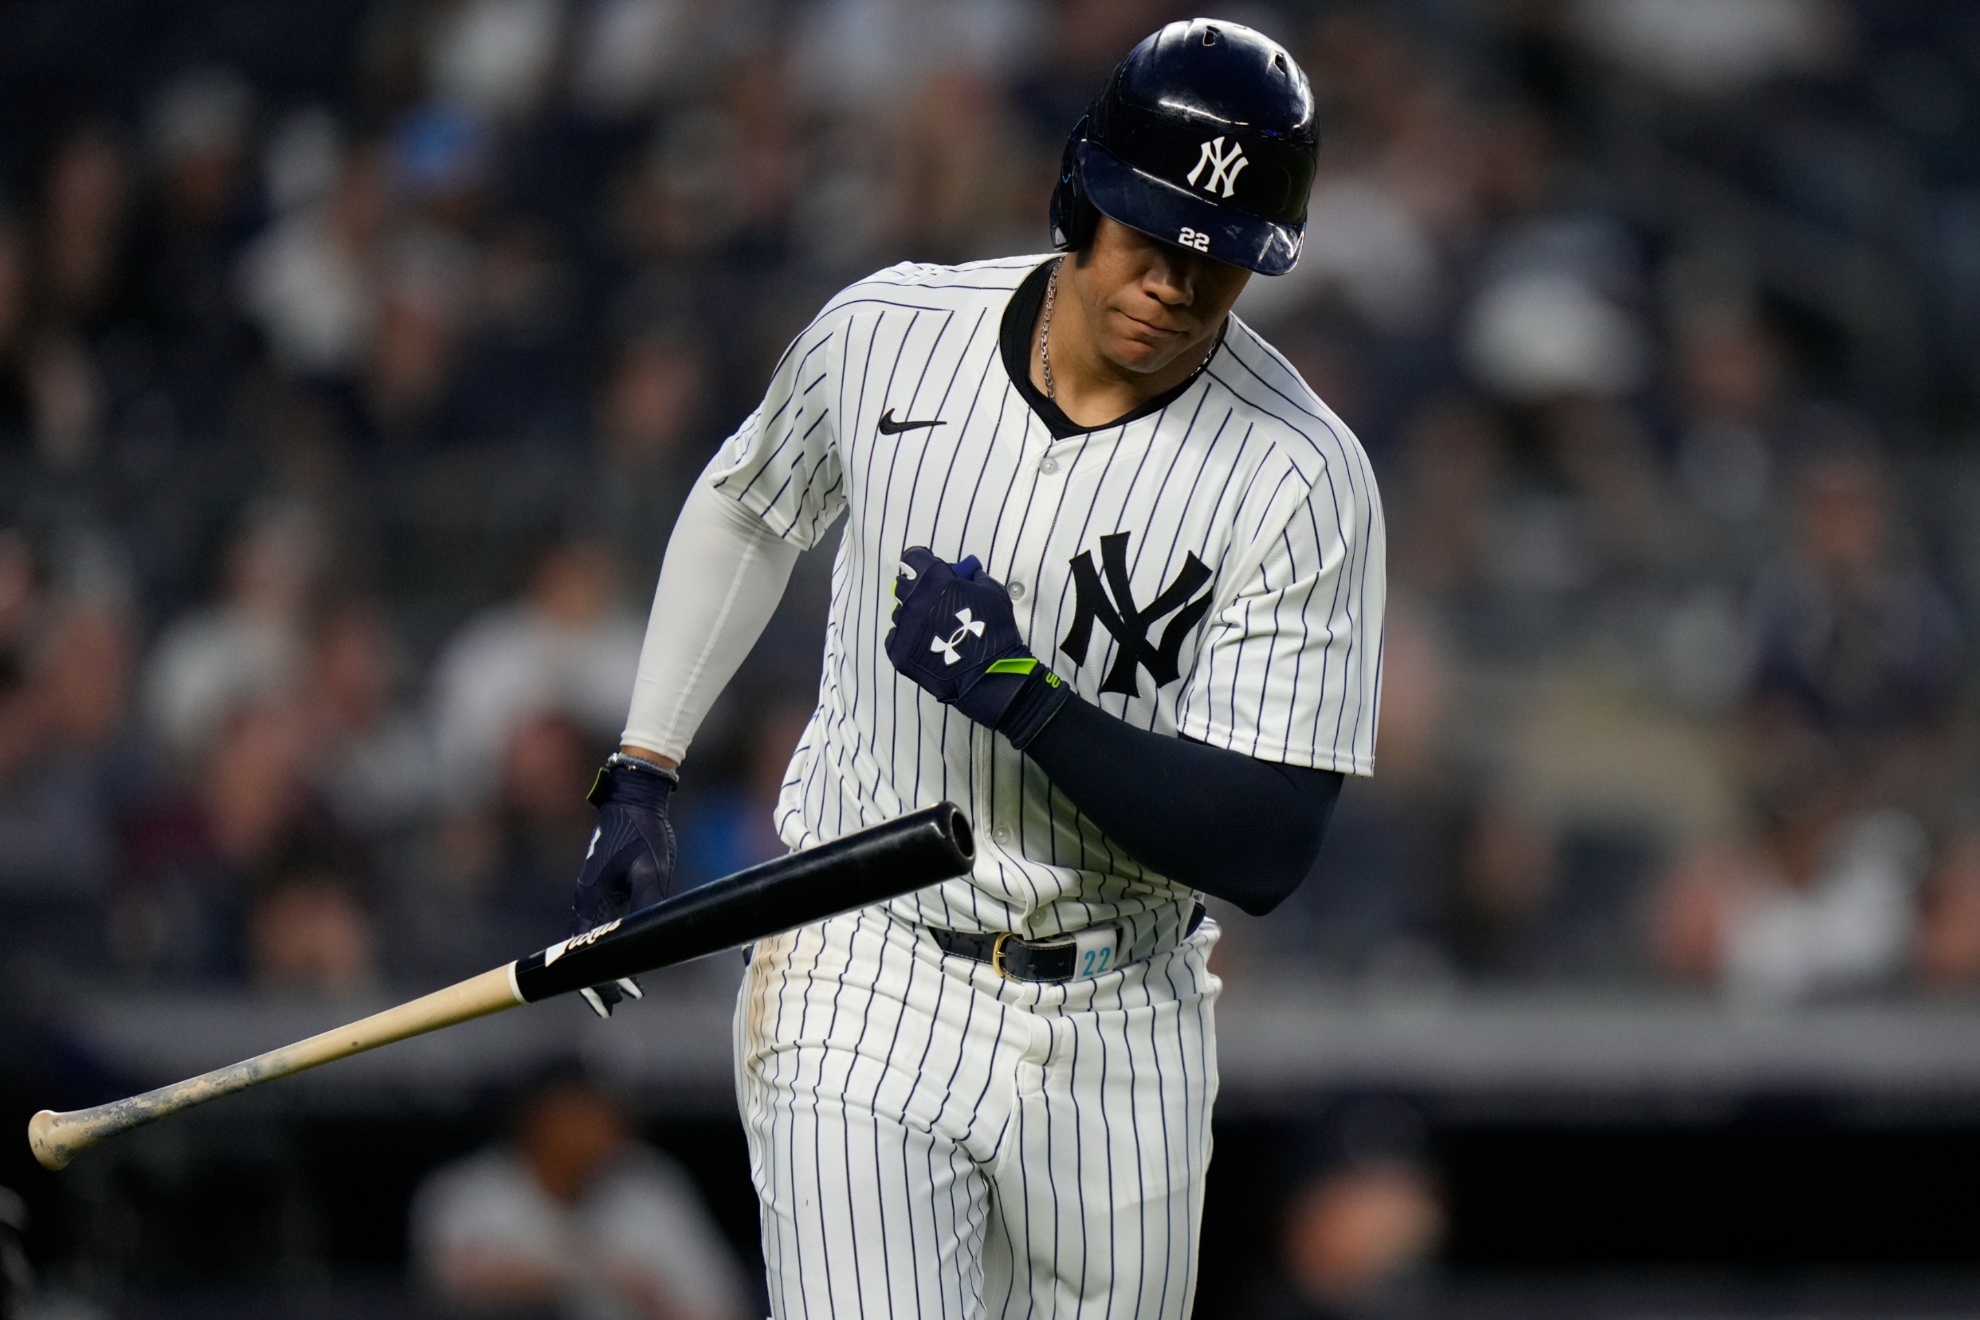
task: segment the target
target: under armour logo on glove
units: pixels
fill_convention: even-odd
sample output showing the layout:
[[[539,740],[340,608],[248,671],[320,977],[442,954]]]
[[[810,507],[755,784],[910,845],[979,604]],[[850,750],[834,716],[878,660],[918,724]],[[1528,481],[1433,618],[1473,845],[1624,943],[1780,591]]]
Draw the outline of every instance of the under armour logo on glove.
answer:
[[[966,608],[957,612],[955,616],[961,625],[946,639],[938,637],[931,641],[931,651],[943,654],[947,665],[956,665],[962,657],[958,648],[968,636],[982,636],[985,631],[985,623],[973,619],[971,610]]]
[[[1032,655],[1017,625],[1012,599],[1002,584],[984,573],[972,555],[951,566],[923,546],[904,550],[894,589],[897,602],[884,646],[889,659],[901,673],[944,704],[952,705],[972,720],[1003,732],[1017,747],[1024,747],[1070,694],[1063,682]]]

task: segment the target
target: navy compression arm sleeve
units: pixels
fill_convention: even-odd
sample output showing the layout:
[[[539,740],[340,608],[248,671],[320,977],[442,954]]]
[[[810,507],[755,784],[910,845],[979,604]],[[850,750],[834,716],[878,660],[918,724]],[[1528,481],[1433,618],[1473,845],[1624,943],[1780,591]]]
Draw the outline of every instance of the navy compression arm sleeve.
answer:
[[[1296,888],[1315,861],[1344,778],[1340,773],[1279,764],[1137,728],[1078,698],[1070,699],[1024,749],[1069,799],[1138,861],[1175,882],[1230,901],[1253,916],[1268,913]]]

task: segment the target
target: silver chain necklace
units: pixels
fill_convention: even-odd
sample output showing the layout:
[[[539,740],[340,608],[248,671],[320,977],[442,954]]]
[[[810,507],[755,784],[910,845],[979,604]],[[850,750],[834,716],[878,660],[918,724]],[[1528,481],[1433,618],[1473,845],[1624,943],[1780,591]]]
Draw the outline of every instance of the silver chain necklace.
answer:
[[[1049,359],[1049,334],[1055,305],[1057,280],[1064,258],[1060,257],[1054,264],[1048,283],[1042,316],[1038,351],[1047,400],[1056,400],[1056,392],[1051,363]]]
[[[1056,388],[1049,356],[1049,337],[1056,298],[1057,279],[1065,257],[1055,260],[1048,282],[1041,319],[1038,352],[1044,384],[1044,395],[1049,400],[1056,401]],[[1205,369],[1221,343],[1222,335],[1221,331],[1214,337],[1209,350],[1192,374],[1191,379]]]

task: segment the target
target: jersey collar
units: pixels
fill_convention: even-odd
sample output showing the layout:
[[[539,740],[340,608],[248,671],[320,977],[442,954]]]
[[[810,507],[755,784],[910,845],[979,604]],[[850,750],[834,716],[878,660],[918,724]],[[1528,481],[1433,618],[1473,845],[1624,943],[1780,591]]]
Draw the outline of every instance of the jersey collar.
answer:
[[[1009,299],[1001,321],[999,341],[1003,365],[1016,391],[1057,440],[1121,426],[1165,409],[1195,384],[1221,347],[1229,319],[1219,328],[1217,345],[1195,372],[1174,387],[1147,400],[1125,414],[1101,425],[1083,426],[1075,422],[1031,381],[1029,366],[1036,344],[1034,331],[1055,257],[1049,259],[1030,272]]]

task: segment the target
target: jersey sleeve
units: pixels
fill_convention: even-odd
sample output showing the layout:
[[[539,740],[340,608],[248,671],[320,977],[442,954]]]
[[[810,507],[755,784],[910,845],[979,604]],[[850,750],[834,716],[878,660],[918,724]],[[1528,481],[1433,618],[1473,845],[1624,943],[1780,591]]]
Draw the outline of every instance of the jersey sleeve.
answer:
[[[1371,474],[1364,460],[1350,473],[1326,471],[1276,534],[1254,549],[1235,596],[1214,613],[1177,705],[1177,726],[1184,735],[1259,759],[1359,775],[1373,774],[1385,600],[1385,529]]]
[[[812,548],[844,507],[845,495],[832,409],[841,357],[839,339],[846,318],[830,304],[784,352],[761,404],[725,442],[709,469],[709,481],[715,491],[732,499],[781,538],[803,549]]]

